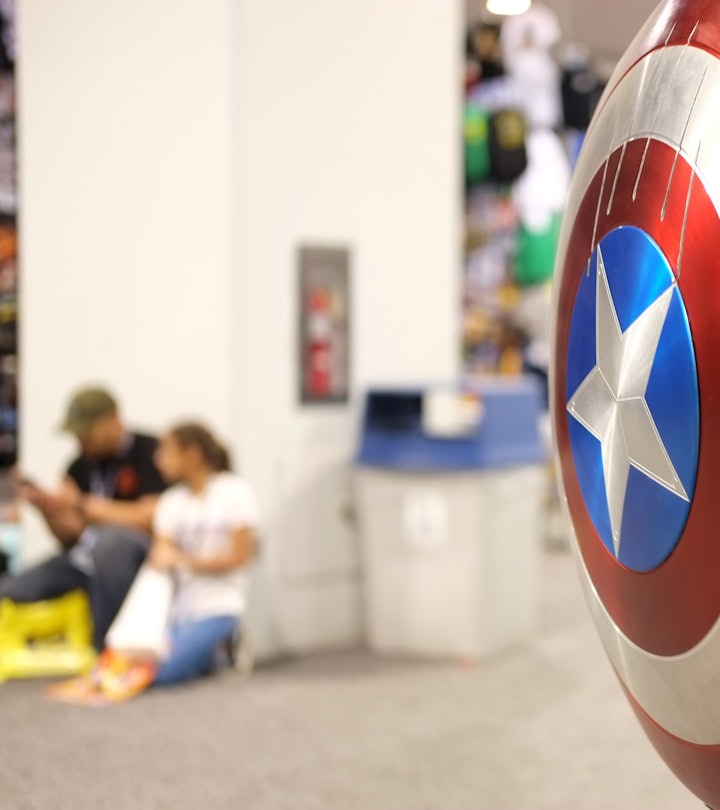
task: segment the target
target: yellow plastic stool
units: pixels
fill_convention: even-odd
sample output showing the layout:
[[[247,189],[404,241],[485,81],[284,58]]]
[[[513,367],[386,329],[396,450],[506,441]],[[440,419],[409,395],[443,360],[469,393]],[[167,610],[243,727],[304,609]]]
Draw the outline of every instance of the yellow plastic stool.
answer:
[[[92,623],[87,594],[81,590],[76,590],[56,599],[20,605],[7,599],[0,601],[0,681],[15,678],[46,677],[72,675],[87,671],[93,666],[96,655],[91,645],[92,635]]]

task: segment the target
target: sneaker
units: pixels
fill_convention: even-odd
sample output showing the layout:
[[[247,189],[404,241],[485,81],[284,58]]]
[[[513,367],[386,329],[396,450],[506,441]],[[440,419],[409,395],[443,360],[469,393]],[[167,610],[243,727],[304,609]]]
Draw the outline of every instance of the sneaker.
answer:
[[[102,693],[108,702],[115,703],[126,701],[146,690],[154,682],[157,672],[157,664],[153,661],[137,661],[133,662],[127,661],[123,667],[119,667],[104,674],[102,679],[101,688]]]
[[[46,695],[53,700],[79,705],[103,706],[128,700],[148,688],[156,678],[157,664],[150,660],[134,661],[114,651],[106,649],[100,656],[97,664],[87,675],[50,686],[46,691]]]

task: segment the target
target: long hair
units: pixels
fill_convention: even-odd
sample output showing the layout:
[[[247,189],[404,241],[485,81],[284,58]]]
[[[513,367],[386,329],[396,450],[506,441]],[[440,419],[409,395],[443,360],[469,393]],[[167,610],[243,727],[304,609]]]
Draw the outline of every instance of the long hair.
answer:
[[[173,427],[168,433],[177,443],[183,449],[193,446],[199,448],[204,460],[212,470],[218,472],[229,471],[231,467],[231,460],[227,450],[206,427],[199,423],[188,422]]]

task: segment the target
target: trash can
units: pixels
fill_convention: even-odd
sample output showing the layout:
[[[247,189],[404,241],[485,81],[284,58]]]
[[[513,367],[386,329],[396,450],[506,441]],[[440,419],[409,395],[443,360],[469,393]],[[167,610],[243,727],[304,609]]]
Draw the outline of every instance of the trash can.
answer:
[[[461,391],[444,388],[369,391],[366,396],[363,422],[356,460],[356,505],[365,576],[364,613],[367,644],[375,652],[473,660],[504,647],[527,640],[535,627],[546,457],[538,432],[542,397],[536,380],[524,377],[513,381],[493,378]]]

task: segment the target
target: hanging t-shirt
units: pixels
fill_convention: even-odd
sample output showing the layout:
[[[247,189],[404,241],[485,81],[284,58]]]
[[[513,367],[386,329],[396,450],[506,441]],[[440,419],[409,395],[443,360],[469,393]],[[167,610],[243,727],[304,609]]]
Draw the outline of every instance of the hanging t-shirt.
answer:
[[[154,456],[158,442],[154,437],[142,434],[130,433],[126,437],[120,451],[115,457],[101,461],[96,461],[80,456],[70,464],[66,474],[74,480],[81,492],[97,495],[116,500],[133,501],[147,495],[159,494],[166,489],[166,484],[154,463]]]
[[[561,84],[562,101],[565,127],[583,131],[588,129],[590,122],[604,90],[605,86],[601,79],[586,67],[581,66],[577,67],[567,67],[563,72]]]
[[[175,485],[160,497],[155,513],[154,531],[157,536],[170,538],[183,552],[206,557],[225,555],[230,550],[233,531],[244,528],[255,529],[258,523],[258,507],[251,489],[243,479],[232,473],[214,474],[201,493],[193,493],[186,485]],[[207,573],[185,570],[178,572],[178,584],[171,615],[172,621],[178,623],[198,620],[215,616],[238,616],[244,611],[246,603],[247,577],[243,567],[226,572]]]

